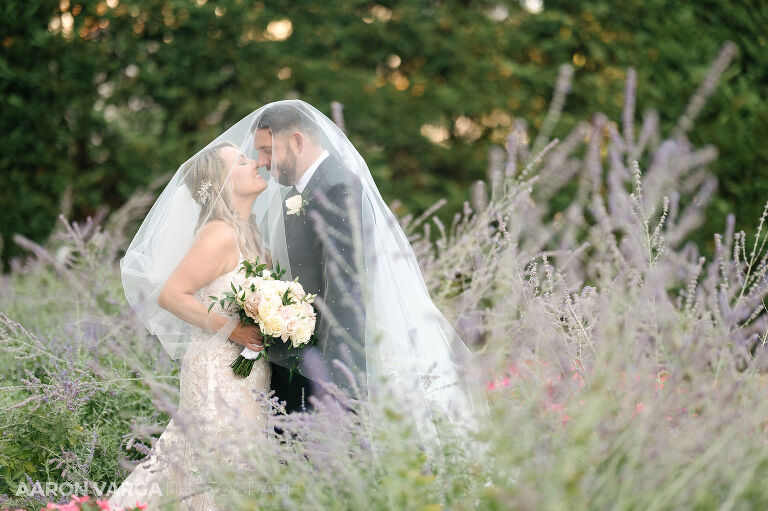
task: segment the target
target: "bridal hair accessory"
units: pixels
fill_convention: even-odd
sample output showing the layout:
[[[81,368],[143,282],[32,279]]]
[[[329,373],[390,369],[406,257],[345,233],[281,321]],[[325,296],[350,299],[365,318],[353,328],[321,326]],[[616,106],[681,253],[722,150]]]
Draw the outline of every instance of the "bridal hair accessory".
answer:
[[[203,206],[206,205],[211,196],[210,189],[212,185],[212,181],[204,181],[200,186],[200,187],[196,193],[196,197]]]

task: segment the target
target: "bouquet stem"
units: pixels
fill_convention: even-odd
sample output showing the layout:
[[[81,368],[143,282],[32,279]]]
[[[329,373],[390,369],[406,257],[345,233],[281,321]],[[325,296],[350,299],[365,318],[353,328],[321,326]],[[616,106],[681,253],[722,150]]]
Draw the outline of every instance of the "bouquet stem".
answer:
[[[242,377],[246,377],[250,375],[254,362],[264,355],[263,351],[257,353],[247,348],[245,348],[233,363],[229,365],[233,368],[234,375],[235,374]]]

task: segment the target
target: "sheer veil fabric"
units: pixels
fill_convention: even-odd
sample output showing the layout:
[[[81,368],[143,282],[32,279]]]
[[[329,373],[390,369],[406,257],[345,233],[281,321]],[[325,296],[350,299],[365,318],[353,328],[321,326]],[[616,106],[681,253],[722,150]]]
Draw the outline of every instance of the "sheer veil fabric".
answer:
[[[257,163],[269,186],[253,203],[252,222],[273,263],[286,270],[286,279],[298,279],[306,291],[317,294],[317,345],[307,349],[299,373],[313,380],[325,380],[367,400],[391,388],[405,404],[400,408],[415,424],[421,437],[428,442],[440,442],[435,425],[438,415],[447,416],[453,424],[473,431],[489,412],[482,385],[473,370],[473,355],[432,301],[414,253],[400,225],[381,196],[366,163],[344,133],[331,120],[314,107],[298,99],[270,103],[249,114],[200,151],[228,142]],[[172,359],[182,358],[193,341],[187,324],[157,306],[157,293],[194,239],[196,220],[209,205],[202,208],[196,196],[201,190],[190,188],[182,164],[148,215],[120,264],[127,298],[151,333],[157,336]],[[287,367],[287,352],[276,346],[270,350],[269,361]]]

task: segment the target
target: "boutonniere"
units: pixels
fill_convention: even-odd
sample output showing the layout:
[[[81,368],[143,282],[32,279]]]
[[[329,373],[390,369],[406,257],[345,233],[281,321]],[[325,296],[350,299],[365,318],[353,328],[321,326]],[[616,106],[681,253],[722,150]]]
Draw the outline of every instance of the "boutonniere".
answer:
[[[309,201],[305,199],[302,195],[298,194],[285,200],[285,205],[287,209],[287,215],[300,215],[305,213],[305,208],[309,205]]]

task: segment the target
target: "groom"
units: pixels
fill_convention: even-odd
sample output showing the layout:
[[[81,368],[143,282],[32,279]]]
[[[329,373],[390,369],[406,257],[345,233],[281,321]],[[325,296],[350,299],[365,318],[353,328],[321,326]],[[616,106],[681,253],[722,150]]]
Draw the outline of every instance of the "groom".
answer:
[[[349,388],[348,378],[332,363],[335,358],[345,363],[355,376],[366,371],[364,344],[364,312],[362,304],[362,265],[357,262],[356,251],[362,244],[361,202],[362,190],[360,179],[343,165],[320,125],[293,105],[277,104],[269,107],[261,114],[252,127],[255,148],[258,152],[258,166],[266,165],[281,185],[287,187],[282,206],[288,257],[292,278],[298,278],[307,293],[317,294],[317,345],[303,350],[302,372],[328,380],[343,388]],[[285,344],[279,343],[270,348],[272,388],[279,399],[285,401],[287,413],[310,407],[308,399],[311,394],[321,398],[324,393],[320,387],[295,370],[289,383],[289,369],[273,362],[283,359],[288,351]]]

